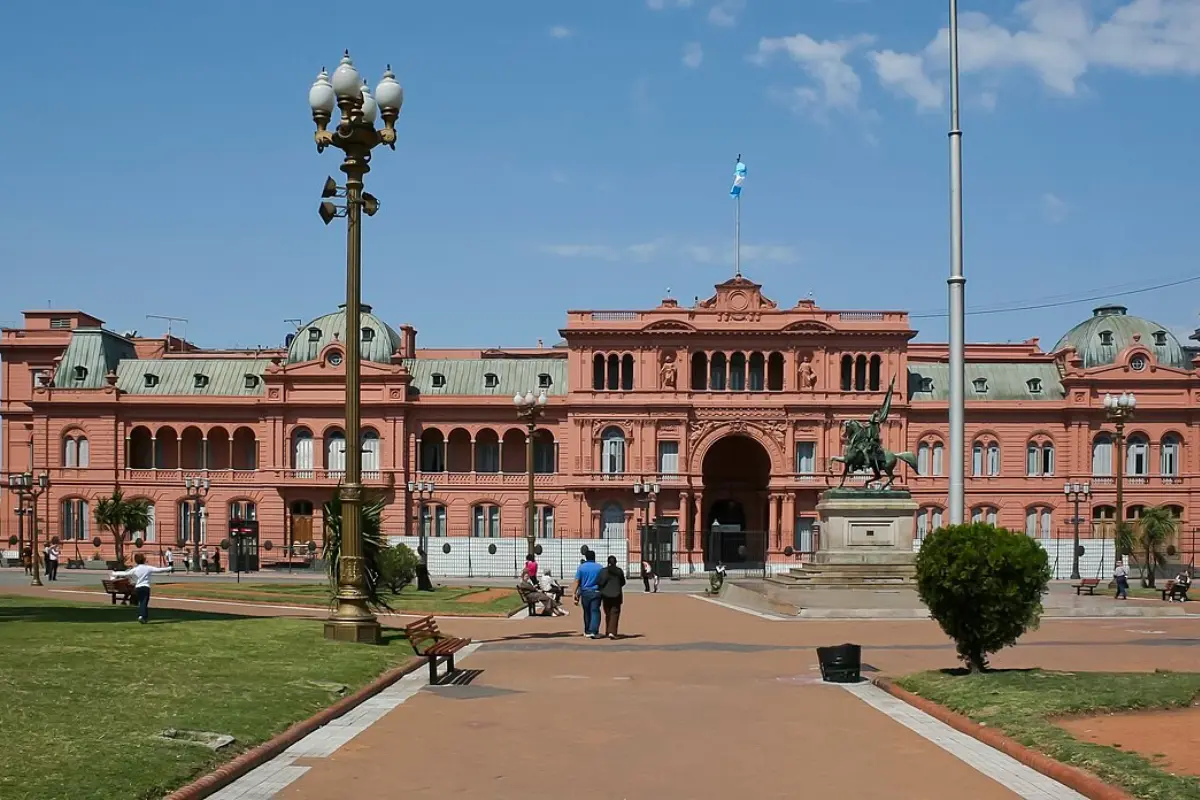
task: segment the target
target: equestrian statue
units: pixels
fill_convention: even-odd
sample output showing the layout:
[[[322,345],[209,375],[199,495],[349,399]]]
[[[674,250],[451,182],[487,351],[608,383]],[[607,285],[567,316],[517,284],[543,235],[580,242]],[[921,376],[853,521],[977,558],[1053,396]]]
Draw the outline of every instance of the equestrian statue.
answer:
[[[887,475],[887,481],[877,488],[885,490],[891,487],[895,478],[894,471],[898,462],[903,462],[917,470],[917,460],[914,454],[908,451],[896,453],[883,447],[881,437],[881,425],[887,420],[894,389],[895,377],[889,385],[882,406],[865,421],[848,420],[843,423],[843,437],[846,443],[844,453],[830,460],[844,464],[839,487],[843,487],[848,476],[853,473],[870,469],[874,475],[863,484],[866,489]]]

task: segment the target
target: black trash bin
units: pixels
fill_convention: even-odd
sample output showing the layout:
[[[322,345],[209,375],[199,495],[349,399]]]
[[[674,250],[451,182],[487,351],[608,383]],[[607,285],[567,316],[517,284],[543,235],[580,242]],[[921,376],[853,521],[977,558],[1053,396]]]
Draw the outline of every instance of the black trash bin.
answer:
[[[836,646],[818,647],[817,652],[822,679],[827,682],[844,683],[855,683],[861,681],[861,647],[856,644],[848,643]]]

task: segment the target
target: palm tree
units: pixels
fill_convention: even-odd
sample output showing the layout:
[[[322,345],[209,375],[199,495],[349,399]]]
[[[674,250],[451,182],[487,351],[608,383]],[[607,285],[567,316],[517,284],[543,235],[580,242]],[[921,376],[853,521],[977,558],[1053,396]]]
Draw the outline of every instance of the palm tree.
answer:
[[[382,497],[364,497],[361,524],[364,582],[368,605],[375,610],[390,610],[390,606],[381,593],[382,584],[380,577],[380,552],[386,546],[382,533],[382,511],[386,504]],[[334,498],[324,504],[325,529],[323,547],[323,556],[331,589],[331,605],[335,605],[338,582],[338,568],[341,550],[341,532],[342,508],[340,493],[335,493]]]
[[[113,538],[115,549],[115,560],[121,564],[125,564],[124,545],[128,538],[135,533],[144,532],[150,523],[148,502],[144,500],[125,500],[122,489],[116,488],[111,497],[102,499],[98,502],[94,514],[96,523],[102,528],[108,531]]]
[[[1166,563],[1166,547],[1176,533],[1178,520],[1168,507],[1160,505],[1145,509],[1141,517],[1136,522],[1136,544],[1144,565],[1143,585],[1148,588],[1155,588],[1155,570]]]

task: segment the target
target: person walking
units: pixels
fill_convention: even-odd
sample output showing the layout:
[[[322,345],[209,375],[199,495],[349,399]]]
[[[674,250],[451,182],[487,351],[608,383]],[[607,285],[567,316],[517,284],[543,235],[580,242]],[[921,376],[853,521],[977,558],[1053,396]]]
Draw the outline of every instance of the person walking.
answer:
[[[47,553],[48,560],[47,573],[47,579],[50,581],[56,581],[61,550],[57,541],[52,541]]]
[[[172,550],[169,545],[165,550],[163,557],[163,565],[167,567],[173,567],[173,563],[174,557]]]
[[[589,638],[599,638],[600,618],[600,609],[601,603],[598,584],[599,575],[603,568],[595,562],[595,552],[589,549],[583,561],[577,569],[573,589],[573,596],[577,605],[582,605],[582,614],[584,626],[584,635]]]
[[[1116,585],[1116,592],[1115,599],[1128,600],[1128,571],[1124,564],[1123,560],[1118,559],[1114,571],[1114,578]]]
[[[653,568],[653,564],[646,560],[641,561],[641,576],[644,586],[644,591],[648,593],[651,592],[651,583],[653,583],[653,592],[657,593],[659,584],[659,578]]]
[[[617,639],[623,596],[623,587],[627,581],[623,570],[619,567],[615,556],[610,555],[607,560],[607,565],[598,576],[598,586],[605,618],[606,637],[612,640]]]
[[[138,623],[147,624],[150,596],[151,578],[152,574],[173,572],[173,567],[154,567],[146,564],[146,558],[143,553],[139,552],[134,555],[135,566],[130,570],[112,573],[110,579],[128,578],[134,581],[134,595],[138,605]]]

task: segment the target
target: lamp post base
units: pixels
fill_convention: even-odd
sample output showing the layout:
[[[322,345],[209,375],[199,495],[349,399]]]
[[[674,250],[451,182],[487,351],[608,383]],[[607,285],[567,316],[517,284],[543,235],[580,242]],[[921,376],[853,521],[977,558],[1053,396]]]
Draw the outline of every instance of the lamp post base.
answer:
[[[330,619],[325,621],[324,630],[324,638],[329,640],[365,644],[381,644],[381,627],[376,620],[348,620]]]

